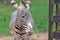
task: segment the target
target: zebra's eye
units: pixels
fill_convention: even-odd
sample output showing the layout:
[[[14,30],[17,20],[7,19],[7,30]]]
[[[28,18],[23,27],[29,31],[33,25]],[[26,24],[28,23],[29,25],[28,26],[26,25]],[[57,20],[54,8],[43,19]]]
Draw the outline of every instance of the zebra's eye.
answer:
[[[25,18],[25,16],[22,16],[22,18]]]

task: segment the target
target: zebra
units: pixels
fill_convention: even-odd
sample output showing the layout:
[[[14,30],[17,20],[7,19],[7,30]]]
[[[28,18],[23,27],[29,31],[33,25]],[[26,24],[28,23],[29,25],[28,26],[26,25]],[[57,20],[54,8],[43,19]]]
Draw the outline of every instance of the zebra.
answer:
[[[12,2],[11,0],[11,5],[17,9],[15,12],[13,12],[11,20],[9,26],[11,32],[14,37],[14,40],[30,40],[30,37],[33,32],[34,25],[34,21],[29,10],[31,3],[30,5],[31,2],[30,1],[26,1],[26,2],[21,1],[19,7],[14,0]]]

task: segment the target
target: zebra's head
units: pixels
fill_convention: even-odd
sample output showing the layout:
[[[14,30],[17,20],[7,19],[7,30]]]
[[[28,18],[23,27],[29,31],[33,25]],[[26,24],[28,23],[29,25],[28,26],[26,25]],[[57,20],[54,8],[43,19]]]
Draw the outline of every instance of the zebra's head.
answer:
[[[21,0],[20,5],[16,4],[16,2],[15,1],[11,1],[12,6],[16,8],[18,11],[18,13],[17,14],[19,19],[23,19],[23,20],[27,19],[28,15],[27,14],[29,11],[29,7],[30,9],[31,2],[29,1],[23,2],[25,1]]]
[[[20,5],[16,4],[17,3],[13,0],[12,2],[11,0],[11,5],[17,9],[18,11],[17,15],[19,15],[19,17],[17,18],[24,19],[24,20],[27,19],[28,15],[25,13],[28,13],[31,3],[32,2],[28,1],[24,2],[23,0],[20,1]],[[21,17],[22,15],[22,18]]]

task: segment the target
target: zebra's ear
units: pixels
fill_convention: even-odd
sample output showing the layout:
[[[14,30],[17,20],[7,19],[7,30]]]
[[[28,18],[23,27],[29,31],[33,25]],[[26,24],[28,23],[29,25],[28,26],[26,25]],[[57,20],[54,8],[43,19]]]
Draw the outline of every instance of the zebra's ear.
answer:
[[[11,1],[11,5],[17,9],[19,9],[18,4],[15,4],[17,3],[13,0]]]
[[[24,1],[21,1],[21,2],[24,6],[26,9],[27,7]]]
[[[30,1],[26,1],[25,4],[28,10],[30,8],[31,2]]]

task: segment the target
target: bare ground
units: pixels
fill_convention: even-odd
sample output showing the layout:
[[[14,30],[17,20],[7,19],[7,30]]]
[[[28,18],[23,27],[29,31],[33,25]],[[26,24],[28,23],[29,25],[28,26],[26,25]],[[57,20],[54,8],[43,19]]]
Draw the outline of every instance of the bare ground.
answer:
[[[34,34],[31,36],[31,40],[48,40],[48,34],[42,33],[38,34]],[[3,36],[5,37],[0,37],[0,40],[13,40],[13,37],[11,36]]]

